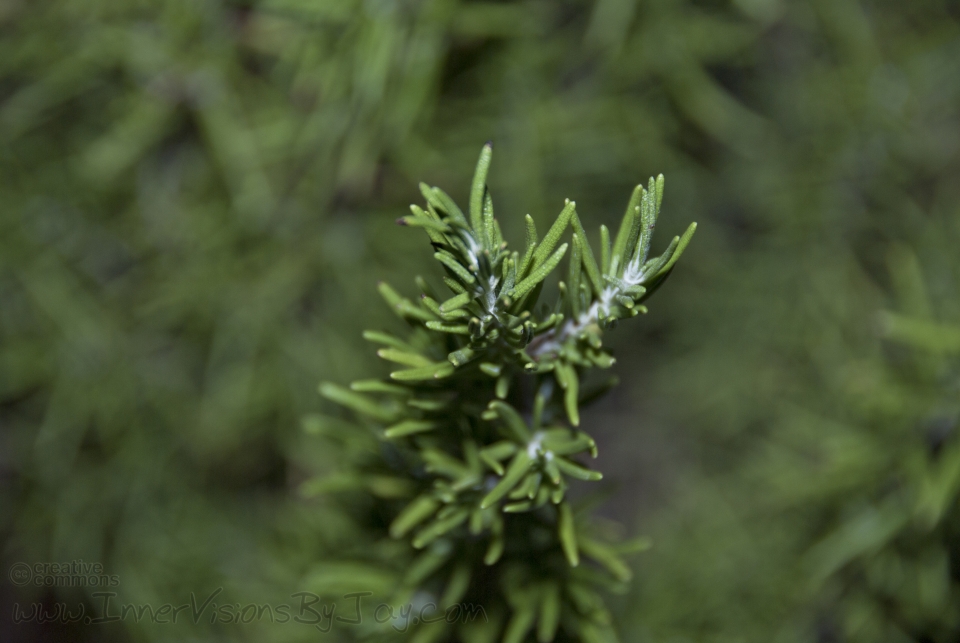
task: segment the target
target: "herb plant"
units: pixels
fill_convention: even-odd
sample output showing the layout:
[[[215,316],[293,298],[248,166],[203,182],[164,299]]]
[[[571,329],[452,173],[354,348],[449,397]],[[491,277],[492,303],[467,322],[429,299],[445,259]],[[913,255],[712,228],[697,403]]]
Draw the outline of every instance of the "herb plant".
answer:
[[[589,389],[580,385],[588,369],[612,367],[614,359],[603,345],[603,335],[621,320],[646,312],[645,301],[665,282],[695,231],[694,223],[659,255],[650,256],[651,239],[663,196],[663,175],[635,187],[616,237],[601,225],[599,262],[590,245],[573,201],[569,200],[542,239],[528,214],[523,251],[511,251],[503,239],[486,181],[493,148],[488,142],[479,156],[466,214],[442,189],[420,184],[426,207],[411,206],[411,214],[398,220],[401,225],[420,228],[428,235],[449,293],[443,297],[419,277],[420,300],[411,301],[383,282],[379,293],[410,329],[406,337],[370,329],[363,336],[379,347],[378,356],[397,366],[386,378],[355,381],[349,387],[323,382],[320,393],[350,411],[350,421],[313,418],[310,425],[343,446],[340,471],[307,483],[308,491],[327,494],[350,506],[369,532],[383,535],[358,563],[342,563],[312,585],[331,592],[364,578],[379,593],[448,610],[464,601],[483,607],[484,619],[420,623],[412,635],[417,643],[453,637],[472,643],[571,640],[599,643],[616,639],[601,593],[622,589],[632,574],[620,555],[646,547],[646,539],[619,540],[608,526],[574,507],[566,493],[573,481],[599,481],[601,473],[587,467],[580,459],[598,454],[594,440],[580,428],[579,408],[615,382],[611,380]],[[545,282],[569,253],[567,274],[552,305],[540,302]],[[568,228],[573,229],[570,241],[562,241]]]

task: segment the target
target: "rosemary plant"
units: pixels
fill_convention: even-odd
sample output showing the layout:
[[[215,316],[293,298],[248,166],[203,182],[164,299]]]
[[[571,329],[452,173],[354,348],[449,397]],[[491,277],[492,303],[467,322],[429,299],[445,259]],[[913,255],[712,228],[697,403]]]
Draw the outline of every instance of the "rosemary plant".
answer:
[[[577,640],[592,643],[616,640],[601,592],[622,588],[632,575],[620,555],[645,548],[645,540],[619,541],[596,520],[587,521],[566,496],[571,481],[598,481],[602,474],[585,466],[579,458],[598,455],[595,441],[579,427],[579,405],[601,391],[581,391],[581,377],[591,367],[609,368],[615,361],[603,344],[603,332],[647,310],[643,303],[664,283],[695,231],[694,223],[660,255],[650,257],[651,238],[660,209],[664,184],[663,175],[635,188],[615,238],[601,225],[599,262],[590,245],[572,200],[568,202],[542,239],[528,214],[523,251],[511,251],[503,239],[486,182],[493,146],[486,144],[477,163],[466,214],[442,189],[420,184],[426,207],[411,206],[411,214],[398,220],[401,225],[421,228],[428,236],[450,293],[443,297],[419,277],[420,299],[412,302],[383,282],[379,293],[411,329],[405,337],[371,329],[364,333],[383,359],[399,366],[387,378],[356,381],[348,387],[323,382],[319,392],[350,411],[351,421],[322,422],[315,427],[354,449],[346,449],[340,472],[308,484],[315,493],[362,489],[370,498],[367,527],[395,543],[383,551],[406,558],[393,586],[389,580],[380,584],[398,601],[415,597],[447,610],[465,600],[482,606],[486,619],[463,623],[421,623],[412,636],[419,643],[454,637],[467,641]],[[544,283],[569,253],[569,268],[553,305],[538,303]],[[382,582],[384,575],[373,572],[366,576]],[[571,241],[562,242],[568,228],[573,229]]]

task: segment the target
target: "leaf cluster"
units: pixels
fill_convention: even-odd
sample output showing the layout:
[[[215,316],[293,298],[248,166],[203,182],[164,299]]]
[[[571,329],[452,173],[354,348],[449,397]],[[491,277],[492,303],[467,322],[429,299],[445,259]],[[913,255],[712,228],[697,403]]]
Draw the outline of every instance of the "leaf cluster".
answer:
[[[572,481],[600,481],[602,474],[586,466],[580,458],[598,455],[595,441],[578,427],[580,402],[595,395],[581,393],[582,370],[615,362],[602,344],[603,331],[646,310],[642,303],[666,280],[694,232],[694,224],[659,256],[650,258],[650,244],[663,193],[663,176],[635,189],[615,241],[611,244],[607,228],[601,228],[602,250],[597,263],[576,212],[576,204],[569,200],[541,240],[529,215],[523,252],[510,251],[501,233],[486,182],[493,146],[486,144],[477,163],[466,214],[441,189],[420,184],[426,207],[413,206],[399,224],[424,229],[450,294],[442,298],[420,277],[420,300],[410,301],[384,282],[378,286],[382,297],[411,330],[405,337],[382,331],[366,331],[364,337],[379,347],[377,355],[398,367],[387,379],[358,380],[347,387],[325,382],[319,389],[324,396],[351,411],[356,423],[326,430],[342,443],[364,442],[338,474],[308,483],[313,493],[360,490],[382,500],[387,534],[422,552],[404,574],[403,591],[428,588],[448,606],[468,596],[503,612],[503,627],[484,630],[483,639],[519,643],[533,631],[541,643],[559,638],[600,643],[615,637],[601,591],[622,589],[632,574],[620,554],[645,546],[645,540],[624,543],[599,528],[566,498]],[[538,305],[545,282],[571,248],[567,282],[561,281],[554,305]],[[454,634],[452,629],[424,628],[415,637],[421,643]],[[501,588],[490,594],[486,570],[492,570]],[[470,640],[481,635],[469,627],[458,635]],[[571,242],[561,242],[568,227],[573,229]]]

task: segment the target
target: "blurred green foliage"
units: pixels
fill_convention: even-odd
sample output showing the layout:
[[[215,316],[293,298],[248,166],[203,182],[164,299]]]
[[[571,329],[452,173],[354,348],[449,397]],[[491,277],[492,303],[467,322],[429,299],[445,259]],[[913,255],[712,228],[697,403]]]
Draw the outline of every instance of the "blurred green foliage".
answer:
[[[667,174],[666,239],[688,220],[700,221],[697,242],[645,326],[614,333],[625,390],[597,415],[609,426],[598,437],[602,457],[619,461],[624,488],[613,503],[623,520],[644,509],[640,528],[656,542],[638,566],[634,592],[621,599],[619,625],[625,641],[953,641],[958,637],[956,358],[960,144],[960,12],[950,0],[579,0],[513,2],[280,0],[242,3],[208,0],[0,1],[0,191],[0,390],[3,562],[96,559],[121,577],[120,599],[141,603],[184,600],[222,585],[233,602],[285,600],[357,536],[339,514],[292,493],[306,475],[329,469],[331,455],[299,436],[299,417],[322,406],[314,387],[325,376],[345,382],[377,368],[358,331],[386,314],[369,293],[378,277],[421,270],[417,235],[397,235],[392,222],[415,199],[416,182],[460,186],[482,141],[496,139],[498,160],[488,181],[501,209],[531,213],[540,225],[572,194],[587,228],[614,223],[631,186],[648,175]],[[209,626],[190,636],[294,640],[318,635],[311,627]],[[77,628],[74,636],[182,640],[184,629],[129,623],[122,629]],[[6,585],[3,600],[31,601],[29,592]],[[522,237],[516,221],[502,222],[511,241]]]

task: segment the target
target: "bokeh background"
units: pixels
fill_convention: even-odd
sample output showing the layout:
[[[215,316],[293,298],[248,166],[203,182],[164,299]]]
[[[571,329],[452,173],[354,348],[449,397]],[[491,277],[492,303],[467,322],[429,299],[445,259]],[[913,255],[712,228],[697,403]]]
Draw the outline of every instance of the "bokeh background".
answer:
[[[652,538],[655,546],[636,560],[633,590],[612,599],[623,642],[960,642],[960,440],[956,427],[960,400],[960,5],[949,0],[90,0],[0,0],[0,533],[3,538],[0,639],[14,641],[336,640],[306,626],[11,623],[12,607],[92,600],[90,590],[17,587],[6,574],[16,562],[97,561],[120,578],[118,602],[181,603],[218,587],[235,603],[283,602],[353,534],[341,515],[296,493],[301,480],[332,465],[321,443],[300,430],[303,416],[324,409],[315,385],[384,373],[359,330],[390,323],[373,286],[380,278],[412,293],[412,277],[434,271],[422,235],[395,227],[423,179],[463,201],[479,147],[490,138],[496,144],[490,183],[505,235],[517,241],[527,211],[544,227],[570,197],[590,230],[617,222],[633,185],[660,171],[668,177],[659,243],[696,219],[700,230],[671,281],[651,302],[651,313],[613,332],[622,386],[586,414],[583,425],[598,436],[608,493],[598,512]]]

